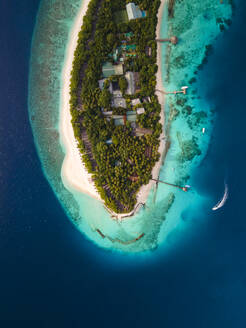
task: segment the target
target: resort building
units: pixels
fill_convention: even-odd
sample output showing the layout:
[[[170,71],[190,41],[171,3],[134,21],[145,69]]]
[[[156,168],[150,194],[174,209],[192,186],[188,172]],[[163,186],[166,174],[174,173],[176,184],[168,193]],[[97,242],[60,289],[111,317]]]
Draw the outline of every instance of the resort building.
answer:
[[[140,137],[146,135],[150,135],[152,134],[152,130],[144,128],[137,127],[135,130],[135,132],[136,136]]]
[[[128,83],[128,88],[127,86],[126,94],[132,95],[135,94],[135,89],[134,76],[133,72],[127,72],[125,75],[125,77]]]
[[[127,72],[125,75],[125,77],[128,83],[128,87],[126,91],[126,94],[132,95],[139,91],[138,85],[139,83],[139,73],[135,72]]]
[[[113,113],[112,111],[104,111],[102,108],[101,110],[104,116],[109,117],[110,117],[114,114]]]
[[[102,68],[103,77],[106,78],[107,78],[113,75],[122,75],[123,73],[123,66],[122,64],[114,65],[112,63],[108,62],[105,62]]]
[[[126,58],[129,57],[136,57],[136,45],[134,44],[127,44],[125,40],[120,42],[123,43],[109,55],[112,59],[115,64],[122,63],[123,63]]]
[[[123,97],[121,91],[114,91],[112,99],[112,106],[115,107],[121,107],[126,108],[126,101]]]
[[[126,8],[129,21],[130,20],[144,17],[145,16],[145,12],[142,12],[137,5],[134,4],[136,3],[131,2],[126,5]]]
[[[136,110],[138,115],[144,114],[145,113],[145,109],[143,108],[139,108]]]
[[[133,122],[135,126],[136,124],[137,115],[135,111],[127,111],[127,121],[131,123],[132,126]]]
[[[135,106],[141,104],[141,102],[139,98],[135,99],[134,98],[131,102],[132,106]]]

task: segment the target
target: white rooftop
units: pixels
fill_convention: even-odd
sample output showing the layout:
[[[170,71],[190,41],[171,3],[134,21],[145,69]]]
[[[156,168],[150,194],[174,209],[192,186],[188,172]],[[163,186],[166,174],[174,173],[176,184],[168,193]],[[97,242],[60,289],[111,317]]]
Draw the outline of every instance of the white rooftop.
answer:
[[[134,98],[131,102],[133,106],[140,104],[141,104],[141,102],[139,98],[135,99]]]
[[[145,113],[145,109],[143,108],[138,108],[137,111],[138,116],[139,115]]]
[[[131,2],[126,5],[127,15],[128,13],[128,19],[130,20],[140,18],[142,17],[142,15],[141,11],[137,5],[134,4],[136,3]]]

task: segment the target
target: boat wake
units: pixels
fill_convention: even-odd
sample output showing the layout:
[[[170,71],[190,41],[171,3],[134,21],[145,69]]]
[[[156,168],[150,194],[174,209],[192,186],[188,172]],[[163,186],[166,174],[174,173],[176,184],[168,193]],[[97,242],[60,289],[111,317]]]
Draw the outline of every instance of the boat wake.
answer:
[[[225,182],[225,187],[224,194],[222,198],[222,199],[211,209],[215,211],[216,210],[224,206],[225,203],[228,197],[228,187],[226,183]]]

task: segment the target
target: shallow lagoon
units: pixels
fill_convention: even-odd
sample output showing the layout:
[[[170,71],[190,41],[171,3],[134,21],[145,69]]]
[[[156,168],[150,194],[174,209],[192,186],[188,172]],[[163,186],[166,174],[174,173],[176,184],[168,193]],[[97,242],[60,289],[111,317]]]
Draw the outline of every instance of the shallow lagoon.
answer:
[[[53,0],[53,1],[43,0],[40,8],[33,40],[30,76],[29,81],[29,114],[39,155],[45,175],[68,215],[82,232],[97,244],[108,249],[117,249],[129,252],[137,252],[154,248],[167,239],[176,226],[182,226],[184,214],[203,207],[211,209],[211,199],[205,195],[201,196],[193,189],[187,193],[174,188],[159,184],[157,192],[153,190],[150,194],[146,206],[133,218],[120,222],[113,221],[101,203],[86,195],[81,194],[73,190],[68,191],[62,184],[60,173],[64,154],[60,143],[58,127],[59,117],[60,93],[61,88],[60,80],[69,33],[80,6],[80,1]],[[192,185],[192,172],[199,164],[206,154],[209,145],[213,124],[213,106],[200,99],[199,83],[191,83],[194,73],[203,60],[207,45],[212,44],[221,30],[217,18],[231,18],[231,7],[229,3],[221,4],[217,1],[208,0],[198,4],[186,0],[176,4],[175,18],[167,22],[167,7],[163,16],[161,37],[177,35],[180,43],[176,46],[162,45],[162,66],[164,86],[167,91],[177,90],[183,85],[189,85],[188,95],[179,97],[173,95],[167,96],[166,119],[166,128],[168,128],[170,115],[174,108],[180,112],[170,124],[170,134],[171,146],[160,172],[160,179],[171,183]],[[99,228],[105,235],[125,241],[131,240],[144,232],[146,236],[136,243],[128,246],[102,239],[95,229]],[[206,134],[202,135],[202,127],[206,127]],[[182,104],[184,97],[187,101],[183,107]],[[194,147],[198,156],[193,156]],[[191,155],[183,156],[189,151]],[[169,208],[174,198],[172,208]]]

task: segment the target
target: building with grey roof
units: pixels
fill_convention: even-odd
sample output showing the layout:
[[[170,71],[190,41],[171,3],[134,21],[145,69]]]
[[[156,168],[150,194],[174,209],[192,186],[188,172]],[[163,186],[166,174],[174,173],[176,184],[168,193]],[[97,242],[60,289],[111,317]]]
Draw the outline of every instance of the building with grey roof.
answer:
[[[135,86],[134,73],[128,71],[125,75],[125,77],[128,83],[128,88],[127,86],[126,94],[132,95],[135,94],[136,90]]]
[[[105,62],[102,68],[103,77],[107,78],[113,75],[122,75],[123,73],[123,64],[113,65],[109,62],[106,63]]]

